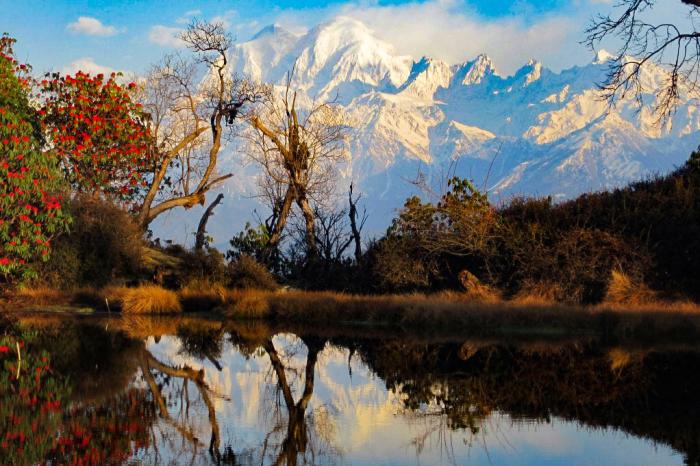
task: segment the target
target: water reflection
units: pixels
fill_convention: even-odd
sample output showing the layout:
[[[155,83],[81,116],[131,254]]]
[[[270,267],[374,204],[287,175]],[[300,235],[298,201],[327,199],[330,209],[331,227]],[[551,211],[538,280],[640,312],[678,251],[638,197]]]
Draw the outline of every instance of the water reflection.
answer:
[[[428,337],[367,330],[273,327],[260,323],[224,323],[199,319],[137,319],[62,322],[37,320],[30,323],[37,333],[27,339],[21,378],[12,380],[17,356],[11,351],[1,353],[0,396],[0,464],[110,464],[138,462],[149,464],[543,464],[700,464],[700,406],[695,398],[700,369],[700,353],[695,348],[670,344],[639,346],[588,339],[538,340],[460,340],[452,336]],[[29,381],[39,400],[25,397]],[[38,364],[51,368],[33,379]],[[27,337],[15,330],[15,339]]]

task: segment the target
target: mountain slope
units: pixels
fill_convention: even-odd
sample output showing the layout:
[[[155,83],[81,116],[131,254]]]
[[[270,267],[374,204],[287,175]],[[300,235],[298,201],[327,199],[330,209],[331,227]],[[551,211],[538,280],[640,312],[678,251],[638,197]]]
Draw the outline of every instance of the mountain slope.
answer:
[[[353,180],[369,201],[370,227],[374,233],[385,227],[406,196],[417,191],[411,181],[418,177],[438,190],[448,173],[469,177],[489,191],[493,201],[506,200],[514,195],[551,195],[560,200],[588,191],[612,188],[652,174],[667,172],[683,162],[700,141],[700,101],[683,90],[681,106],[667,126],[660,128],[648,110],[638,111],[633,101],[625,101],[609,112],[596,87],[605,77],[610,56],[602,51],[588,64],[554,73],[534,59],[510,76],[502,76],[486,54],[456,65],[425,57],[415,59],[397,54],[391,45],[379,39],[368,27],[355,19],[340,17],[298,36],[276,25],[266,27],[249,41],[235,46],[231,53],[231,71],[281,86],[286,82],[287,73],[294,68],[292,84],[302,95],[301,101],[337,99],[345,108],[354,128],[348,143],[350,159],[341,169],[341,190]],[[256,203],[249,198],[255,194],[255,171],[236,147],[230,147],[221,162],[239,175],[225,189],[232,200],[210,223],[217,244],[222,245],[245,221],[253,219],[250,210]],[[649,91],[664,78],[664,71],[651,65],[644,70],[643,80]]]

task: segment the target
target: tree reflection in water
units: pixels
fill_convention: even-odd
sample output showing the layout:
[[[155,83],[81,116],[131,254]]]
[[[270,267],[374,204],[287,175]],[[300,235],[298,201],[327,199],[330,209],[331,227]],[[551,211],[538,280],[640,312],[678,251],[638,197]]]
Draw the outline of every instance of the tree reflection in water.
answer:
[[[24,426],[26,438],[34,428],[44,435],[44,442],[35,441],[24,457],[0,448],[0,464],[30,464],[34,463],[75,464],[80,459],[97,464],[118,463],[132,459],[148,464],[327,464],[341,461],[344,446],[337,437],[339,414],[313,394],[320,369],[329,360],[321,356],[345,354],[380,379],[401,403],[400,419],[414,427],[412,437],[403,440],[419,454],[439,444],[452,460],[452,434],[483,448],[499,434],[495,430],[504,415],[513,422],[550,422],[554,417],[594,428],[612,428],[670,446],[684,455],[686,464],[700,464],[700,408],[696,392],[700,376],[700,356],[695,348],[677,346],[613,345],[590,338],[554,341],[411,338],[393,334],[374,335],[350,330],[271,328],[263,324],[232,324],[190,319],[130,322],[126,319],[109,321],[109,327],[79,323],[45,326],[27,346],[25,360],[28,371],[46,356],[51,365],[40,385],[55,390],[45,401],[62,401],[58,416],[30,409],[20,388],[8,386],[0,396],[0,440],[10,434],[16,448],[18,425]],[[250,400],[243,398],[238,407],[216,383],[216,374],[232,371],[230,356],[251,358],[263,370],[260,391],[269,395],[261,400],[257,435],[244,440],[237,436],[230,409],[244,410]],[[10,352],[0,355],[0,366],[6,372],[14,368]],[[155,345],[145,343],[147,336],[172,336]],[[255,384],[256,374],[235,373]],[[154,351],[168,341],[164,355]]]
[[[306,454],[309,443],[307,421],[307,409],[314,391],[315,369],[319,354],[325,346],[325,340],[315,337],[301,337],[302,342],[306,345],[307,353],[304,374],[303,392],[296,403],[286,375],[284,365],[272,338],[268,338],[263,345],[263,347],[269,358],[277,379],[277,387],[282,396],[287,413],[287,422],[286,435],[279,448],[279,452],[273,464],[278,465],[284,464],[296,466],[301,455],[301,462],[305,464],[314,464],[316,453],[313,448],[308,451],[311,455],[307,461]],[[264,444],[263,457],[269,445],[269,433]]]
[[[110,391],[109,386],[124,379],[124,374],[131,372],[122,365],[129,358],[121,359],[114,355],[125,356],[132,353],[137,342],[111,335],[99,327],[62,325],[52,329],[45,329],[38,334],[18,327],[0,329],[0,347],[12,341],[16,351],[0,353],[0,464],[24,465],[35,464],[118,464],[128,460],[138,451],[148,447],[149,442],[148,429],[155,417],[144,391],[124,385]]]

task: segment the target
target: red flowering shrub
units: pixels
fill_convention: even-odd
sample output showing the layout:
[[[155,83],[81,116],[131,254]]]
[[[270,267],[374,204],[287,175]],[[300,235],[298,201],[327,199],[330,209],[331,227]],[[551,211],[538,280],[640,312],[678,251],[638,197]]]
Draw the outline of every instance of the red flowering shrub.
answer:
[[[141,106],[131,100],[136,87],[135,82],[122,87],[117,81],[118,74],[112,73],[107,79],[101,74],[94,76],[79,71],[75,76],[53,73],[41,82],[43,106],[39,111],[45,131],[53,152],[59,159],[65,175],[74,190],[81,193],[102,194],[116,201],[128,204],[138,197],[149,184],[145,177],[153,165],[153,148]]]
[[[40,130],[36,111],[31,107],[28,97],[31,83],[26,65],[20,64],[14,59],[12,47],[15,41],[4,34],[0,39],[0,280],[20,276],[25,277],[33,275],[33,269],[29,264],[37,260],[46,259],[50,251],[51,237],[64,230],[69,219],[62,209],[62,199],[59,193],[63,183],[61,173],[55,160],[41,152]]]

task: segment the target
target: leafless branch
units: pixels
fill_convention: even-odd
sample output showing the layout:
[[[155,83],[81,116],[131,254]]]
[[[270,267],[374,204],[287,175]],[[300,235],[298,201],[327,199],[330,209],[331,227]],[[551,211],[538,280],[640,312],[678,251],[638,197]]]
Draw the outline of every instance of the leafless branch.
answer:
[[[657,124],[661,125],[669,120],[677,108],[683,93],[696,94],[700,68],[700,33],[695,26],[700,12],[698,0],[680,0],[689,7],[689,30],[681,30],[678,24],[648,22],[648,18],[654,16],[651,11],[656,4],[656,0],[621,0],[615,6],[616,15],[597,16],[586,30],[585,44],[593,50],[604,40],[612,37],[621,41],[621,45],[612,59],[606,79],[599,86],[603,97],[612,107],[619,101],[629,98],[635,99],[639,109],[649,105],[657,116]],[[651,88],[651,83],[645,82],[644,70],[654,63],[659,66],[666,72],[662,83]],[[653,96],[653,103],[647,102],[649,96]]]

